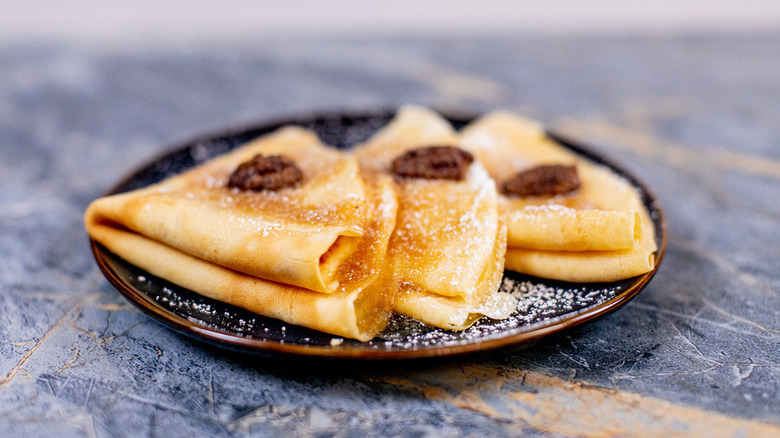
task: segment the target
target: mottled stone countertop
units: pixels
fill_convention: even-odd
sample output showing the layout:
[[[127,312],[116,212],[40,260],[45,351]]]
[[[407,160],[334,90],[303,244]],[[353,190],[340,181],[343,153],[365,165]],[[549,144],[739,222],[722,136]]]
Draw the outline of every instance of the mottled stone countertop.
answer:
[[[631,435],[780,436],[780,34],[759,37],[533,38],[491,41],[426,40],[326,41],[258,41],[226,44],[102,49],[63,44],[0,44],[0,418],[0,436],[221,436],[274,435],[361,436],[365,434],[419,436],[578,436]],[[669,224],[669,244],[661,268],[647,288],[624,308],[590,324],[522,350],[481,358],[428,363],[334,367],[304,363],[293,365],[227,353],[177,335],[135,310],[102,277],[91,255],[81,219],[86,206],[123,175],[160,153],[167,145],[222,127],[322,109],[387,107],[407,102],[478,112],[504,107],[541,120],[562,133],[594,145],[644,180],[663,203]]]

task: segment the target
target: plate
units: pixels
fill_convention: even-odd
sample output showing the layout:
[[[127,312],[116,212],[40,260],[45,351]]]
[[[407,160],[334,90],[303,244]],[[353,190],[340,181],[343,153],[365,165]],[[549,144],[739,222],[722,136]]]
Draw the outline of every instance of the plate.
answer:
[[[596,319],[624,305],[642,290],[658,269],[666,246],[666,223],[659,202],[637,178],[591,149],[576,142],[548,133],[564,146],[614,170],[637,187],[654,223],[658,248],[654,270],[640,276],[616,282],[579,284],[544,279],[506,271],[500,290],[514,294],[518,299],[518,309],[509,319],[498,321],[484,318],[462,333],[429,327],[411,318],[395,316],[387,328],[374,339],[364,343],[331,335],[264,317],[234,306],[207,298],[152,275],[124,261],[96,242],[90,242],[97,264],[112,285],[143,312],[171,329],[199,340],[232,350],[282,358],[316,357],[338,359],[387,360],[440,357],[487,351],[509,346],[520,346]],[[179,145],[129,175],[106,194],[119,193],[143,187],[195,166],[254,138],[271,132],[280,127],[293,124],[314,130],[326,144],[345,149],[362,142],[388,122],[396,114],[394,110],[371,112],[332,112],[288,118],[204,135]],[[443,113],[457,129],[465,125],[474,118]]]

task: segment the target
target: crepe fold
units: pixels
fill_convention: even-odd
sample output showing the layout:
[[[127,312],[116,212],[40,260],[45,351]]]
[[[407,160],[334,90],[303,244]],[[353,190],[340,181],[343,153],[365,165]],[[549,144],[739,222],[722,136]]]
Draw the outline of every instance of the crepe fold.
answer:
[[[352,256],[364,233],[369,206],[364,182],[354,158],[323,146],[312,132],[293,127],[280,130],[187,172],[144,189],[98,199],[88,208],[86,216],[88,231],[96,224],[125,228],[194,256],[249,275],[325,293],[332,293],[343,288],[356,275],[369,275],[340,270],[339,266]],[[304,179],[299,187],[270,191],[241,191],[227,187],[227,180],[236,167],[256,154],[271,155],[282,154],[293,159],[303,171]]]
[[[389,238],[394,226],[397,204],[391,178],[385,175],[361,175],[355,158],[323,146],[314,133],[298,128],[284,128],[196,168],[147,188],[99,199],[88,208],[84,222],[91,237],[125,260],[155,275],[209,297],[294,324],[365,341],[371,338],[384,327],[389,317],[391,297],[380,288],[367,289],[381,271]],[[303,171],[304,179],[299,187],[270,191],[240,191],[226,187],[227,178],[237,166],[259,153],[265,155],[283,154],[293,159]]]
[[[514,307],[514,300],[509,294],[497,293],[503,273],[506,242],[506,230],[499,209],[497,192],[494,183],[480,163],[472,163],[464,181],[395,178],[399,205],[395,232],[391,236],[382,282],[392,289],[395,296],[394,311],[412,317],[427,324],[447,329],[463,330],[483,315],[499,319],[508,317]],[[392,160],[410,149],[431,146],[458,146],[458,136],[448,122],[434,112],[422,107],[406,106],[401,109],[393,120],[364,144],[354,149],[360,164],[368,173],[388,174]]]
[[[535,206],[531,205],[518,208],[510,208],[507,220],[510,227],[509,234],[508,247],[545,250],[561,250],[565,247],[567,251],[630,249],[641,235],[641,219],[636,211],[609,211],[592,209],[584,210],[552,205]]]
[[[613,281],[639,275],[654,269],[656,245],[653,224],[637,190],[630,183],[606,167],[595,164],[569,150],[547,137],[541,125],[507,112],[493,112],[475,121],[461,131],[461,145],[481,161],[497,184],[502,184],[518,172],[543,164],[575,165],[582,186],[575,191],[565,195],[518,198],[511,195],[500,195],[502,205],[507,211],[508,243],[505,268],[545,278],[579,282]]]

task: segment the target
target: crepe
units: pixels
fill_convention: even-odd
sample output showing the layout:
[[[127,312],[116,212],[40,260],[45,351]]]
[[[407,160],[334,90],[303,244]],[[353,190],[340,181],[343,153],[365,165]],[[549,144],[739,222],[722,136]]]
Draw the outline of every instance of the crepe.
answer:
[[[461,146],[473,154],[484,164],[491,176],[500,185],[518,172],[543,164],[575,165],[581,183],[580,188],[568,195],[520,197],[501,195],[501,203],[507,212],[508,240],[506,269],[552,279],[581,282],[613,281],[642,274],[654,268],[656,246],[653,225],[637,191],[632,185],[609,169],[591,162],[563,147],[548,137],[539,124],[506,112],[493,112],[471,123],[461,132]]]
[[[257,313],[326,332],[362,340],[371,339],[386,323],[389,317],[391,296],[378,289],[366,290],[381,271],[390,235],[394,227],[397,204],[391,180],[386,174],[361,175],[354,157],[326,148],[313,133],[299,128],[285,128],[185,173],[144,189],[99,199],[88,208],[84,222],[91,237],[122,258],[158,276],[212,298],[242,307]],[[294,159],[303,171],[304,179],[299,187],[270,191],[241,191],[226,187],[227,178],[238,165],[259,153],[266,155],[283,154]]]
[[[322,145],[314,133],[291,126],[259,139],[199,167],[144,189],[99,199],[88,208],[86,221],[88,229],[95,223],[128,229],[197,257],[249,275],[329,294],[350,287],[355,275],[366,277],[370,271],[381,267],[381,256],[378,263],[361,273],[345,272],[337,268],[352,255],[364,234],[368,207],[365,186],[355,158]],[[237,166],[259,153],[267,155],[283,154],[295,160],[305,173],[301,187],[269,191],[242,191],[226,187],[228,177]]]
[[[479,163],[472,163],[463,181],[395,178],[399,204],[396,228],[390,240],[382,281],[395,295],[394,311],[441,328],[463,330],[483,315],[505,319],[514,308],[514,301],[510,295],[497,292],[503,273],[506,232],[499,212],[497,191],[493,182]],[[394,119],[367,142],[354,149],[361,167],[371,173],[387,173],[393,159],[411,149],[430,146],[456,146],[459,138],[448,122],[430,110],[420,107],[408,106],[401,109]]]

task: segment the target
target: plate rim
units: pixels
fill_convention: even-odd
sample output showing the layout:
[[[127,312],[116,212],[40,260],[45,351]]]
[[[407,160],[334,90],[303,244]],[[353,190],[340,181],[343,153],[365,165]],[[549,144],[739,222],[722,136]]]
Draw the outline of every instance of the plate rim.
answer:
[[[261,338],[251,338],[201,325],[167,310],[147,295],[133,287],[110,266],[107,260],[109,251],[93,239],[89,238],[91,250],[101,272],[111,285],[145,315],[179,333],[202,342],[239,352],[288,358],[298,357],[345,360],[403,360],[458,356],[474,353],[493,351],[506,347],[523,345],[552,334],[579,326],[613,312],[626,304],[642,291],[658,271],[666,249],[668,236],[666,216],[658,199],[646,184],[607,157],[595,151],[591,146],[552,131],[547,131],[548,135],[566,147],[614,170],[640,190],[644,205],[658,217],[650,217],[656,228],[660,230],[660,243],[655,255],[655,265],[653,270],[639,276],[624,290],[605,302],[572,314],[566,313],[550,319],[549,323],[533,329],[505,336],[493,337],[476,342],[405,350],[390,350],[358,348],[343,344],[338,346],[295,344]],[[223,138],[234,137],[250,131],[273,130],[279,127],[322,117],[334,116],[350,118],[365,117],[391,117],[398,109],[381,108],[376,110],[326,110],[287,117],[275,117],[268,120],[216,129],[164,148],[162,152],[131,170],[107,191],[103,196],[119,193],[121,189],[135,179],[139,173],[159,162],[203,142]],[[480,116],[458,112],[436,111],[450,121],[468,122]]]

